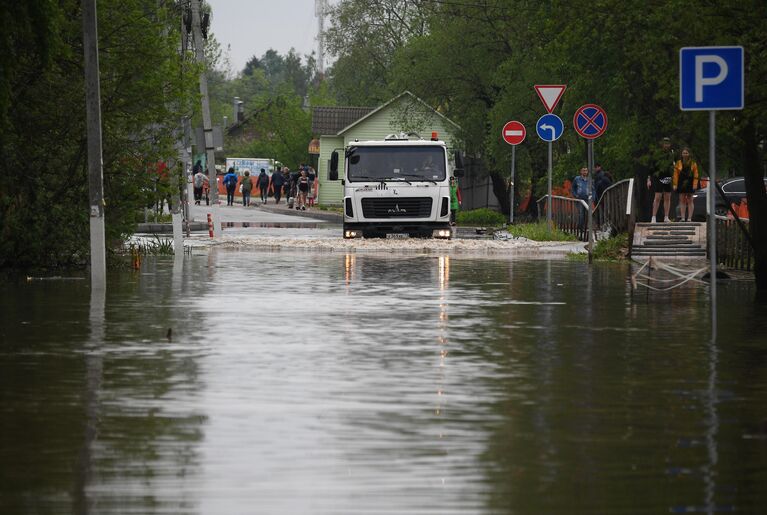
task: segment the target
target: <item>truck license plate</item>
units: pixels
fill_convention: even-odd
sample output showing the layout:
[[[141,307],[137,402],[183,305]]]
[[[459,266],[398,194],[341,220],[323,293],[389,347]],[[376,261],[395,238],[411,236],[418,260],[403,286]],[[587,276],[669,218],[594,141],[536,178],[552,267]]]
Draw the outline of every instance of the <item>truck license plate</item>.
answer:
[[[405,233],[387,233],[386,237],[389,239],[404,239],[409,237],[409,234]]]

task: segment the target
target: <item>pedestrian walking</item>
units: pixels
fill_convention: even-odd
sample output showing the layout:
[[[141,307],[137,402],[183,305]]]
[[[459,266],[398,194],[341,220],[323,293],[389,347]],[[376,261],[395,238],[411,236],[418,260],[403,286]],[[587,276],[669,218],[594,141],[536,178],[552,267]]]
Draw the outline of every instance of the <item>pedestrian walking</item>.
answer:
[[[210,204],[210,183],[209,179],[207,175],[206,174],[204,178],[203,189],[203,198],[204,196],[206,202],[206,206]]]
[[[197,170],[193,177],[193,190],[195,205],[200,205],[203,194],[203,188],[205,184],[206,176],[202,171],[202,167],[197,168],[197,164],[202,164],[199,160],[195,166]]]
[[[251,191],[253,186],[252,182],[252,178],[250,176],[250,172],[246,170],[242,178],[241,185],[241,190],[242,196],[243,206],[248,207],[250,204]]]
[[[238,178],[233,167],[230,167],[228,171],[223,180],[223,183],[226,189],[227,195],[227,206],[233,206],[234,202],[234,196],[238,181]]]
[[[298,196],[298,201],[296,207],[297,210],[306,210],[307,195],[309,191],[309,183],[308,176],[306,170],[302,170],[300,175],[297,180]]]
[[[672,183],[674,191],[678,193],[682,221],[692,221],[694,206],[692,194],[698,188],[699,174],[697,162],[693,159],[689,147],[683,147],[681,154],[681,158],[675,165]]]
[[[291,188],[290,171],[288,167],[284,167],[282,171],[283,179],[283,194],[286,200],[286,203],[288,203],[288,207],[292,207],[291,200]]]
[[[266,204],[267,202],[269,189],[270,179],[266,172],[264,168],[262,168],[259,175],[257,180],[262,204]]]
[[[284,176],[282,172],[281,167],[277,167],[274,173],[272,174],[268,188],[272,191],[275,200],[275,204],[279,204],[282,194],[282,192],[285,180]]]
[[[658,210],[662,198],[664,209],[664,222],[670,222],[670,213],[673,171],[675,166],[674,151],[671,145],[670,138],[664,137],[661,142],[660,149],[655,152],[651,171],[647,181],[647,186],[654,194],[651,223],[655,223]]]

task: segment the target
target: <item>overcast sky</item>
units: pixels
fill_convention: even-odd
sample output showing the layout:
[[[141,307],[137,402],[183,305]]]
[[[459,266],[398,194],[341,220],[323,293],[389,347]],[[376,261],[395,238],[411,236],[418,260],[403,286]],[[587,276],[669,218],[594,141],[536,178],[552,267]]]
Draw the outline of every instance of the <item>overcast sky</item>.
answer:
[[[254,55],[261,57],[270,47],[285,55],[293,46],[300,55],[308,54],[317,48],[316,38],[318,22],[314,15],[314,0],[280,0],[276,2],[252,0],[207,0],[212,9],[212,31],[224,50],[230,45],[229,55],[233,73],[241,72],[247,61]]]

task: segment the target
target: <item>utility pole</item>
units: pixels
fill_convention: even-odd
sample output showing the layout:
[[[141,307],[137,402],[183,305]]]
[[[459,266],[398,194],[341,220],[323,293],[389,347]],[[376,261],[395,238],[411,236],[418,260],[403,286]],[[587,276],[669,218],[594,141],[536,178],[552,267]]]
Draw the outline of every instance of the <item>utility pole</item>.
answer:
[[[192,22],[192,30],[196,59],[202,66],[199,82],[202,106],[203,127],[210,188],[211,206],[211,213],[213,221],[213,234],[216,238],[221,235],[221,226],[218,196],[218,188],[216,174],[212,124],[210,113],[209,99],[204,50],[204,44],[201,27],[200,6],[200,0],[191,0]]]
[[[324,77],[324,21],[327,8],[327,0],[315,0],[315,15],[318,19],[318,33],[317,37],[318,43],[318,50],[317,69],[319,77]]]
[[[98,37],[96,7],[96,0],[82,0],[86,98],[87,138],[89,182],[90,236],[91,289],[106,290],[106,268],[103,188],[102,137],[101,128],[100,89],[98,51]]]

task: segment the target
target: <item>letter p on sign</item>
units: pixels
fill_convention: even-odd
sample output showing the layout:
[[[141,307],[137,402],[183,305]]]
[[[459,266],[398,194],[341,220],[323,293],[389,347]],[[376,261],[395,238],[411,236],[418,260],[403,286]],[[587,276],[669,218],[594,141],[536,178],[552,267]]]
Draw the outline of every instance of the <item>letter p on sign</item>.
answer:
[[[743,47],[688,47],[680,49],[680,110],[733,110],[742,109],[744,104],[744,58]]]

